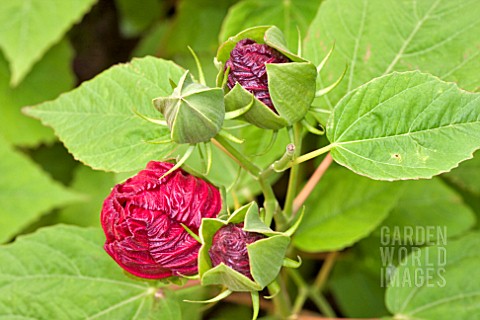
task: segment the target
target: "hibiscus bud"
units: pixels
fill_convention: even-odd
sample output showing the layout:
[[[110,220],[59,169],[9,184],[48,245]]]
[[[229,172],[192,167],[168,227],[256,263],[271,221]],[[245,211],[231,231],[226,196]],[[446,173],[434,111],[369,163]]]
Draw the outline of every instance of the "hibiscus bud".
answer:
[[[223,263],[228,266],[253,280],[250,270],[249,255],[248,257],[247,245],[265,237],[264,235],[257,233],[245,231],[243,229],[243,223],[238,224],[228,224],[217,231],[213,238],[212,245],[209,250],[209,254],[213,267]]]
[[[202,247],[199,252],[199,274],[202,285],[222,285],[233,291],[260,291],[272,282],[277,277],[284,262],[287,249],[290,242],[290,236],[270,229],[260,218],[258,205],[254,201],[236,210],[225,220],[217,218],[211,218],[203,219],[200,229],[200,238],[202,242]]]
[[[225,68],[230,68],[229,72],[227,85],[232,90],[237,82],[245,89],[253,94],[257,99],[261,101],[271,109],[275,111],[268,89],[268,81],[266,67],[265,63],[285,63],[290,61],[286,56],[265,44],[259,44],[255,41],[250,39],[243,39],[238,42],[230,54],[230,58],[226,63]]]
[[[225,113],[223,91],[221,88],[210,88],[204,85],[192,81],[189,71],[186,71],[180,79],[177,86],[169,97],[160,97],[153,100],[155,108],[163,114],[171,132],[171,139],[180,144],[192,144],[209,141],[213,137],[219,132],[223,124]]]
[[[243,109],[249,109],[240,118],[261,128],[277,130],[300,121],[305,117],[315,97],[317,70],[314,64],[289,51],[287,47],[282,32],[275,26],[263,26],[247,29],[230,38],[220,46],[216,58],[216,62],[219,72],[216,85],[220,86],[225,83],[228,91],[225,97],[225,108],[227,112]]]
[[[201,245],[191,236],[181,224],[197,234],[203,218],[215,218],[221,209],[221,199],[219,191],[212,185],[179,169],[162,178],[162,176],[174,165],[170,163],[151,161],[146,168],[133,177],[120,184],[116,185],[104,202],[101,214],[101,223],[106,236],[105,250],[123,269],[139,277],[157,279],[173,276],[192,275],[197,273],[197,257]]]

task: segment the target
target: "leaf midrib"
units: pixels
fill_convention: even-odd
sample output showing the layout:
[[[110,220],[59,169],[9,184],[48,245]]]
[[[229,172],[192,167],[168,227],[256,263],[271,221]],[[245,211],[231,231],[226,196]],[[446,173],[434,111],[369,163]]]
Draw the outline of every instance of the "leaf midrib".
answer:
[[[414,136],[414,135],[437,130],[449,128],[453,128],[472,125],[476,125],[480,124],[480,120],[475,121],[462,123],[450,124],[433,128],[429,128],[421,130],[414,131],[410,131],[405,133],[386,136],[369,138],[359,140],[343,141],[336,141],[332,144],[340,146],[348,144],[359,143],[371,141],[378,140],[393,138],[405,136]]]

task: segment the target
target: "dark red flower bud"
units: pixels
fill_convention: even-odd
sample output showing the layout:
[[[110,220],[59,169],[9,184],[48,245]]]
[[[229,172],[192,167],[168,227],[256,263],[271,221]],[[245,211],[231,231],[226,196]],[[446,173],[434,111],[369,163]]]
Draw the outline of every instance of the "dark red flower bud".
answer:
[[[197,234],[202,218],[208,217],[215,218],[221,209],[221,199],[219,191],[212,185],[179,169],[162,178],[161,177],[174,165],[170,163],[150,161],[144,170],[140,171],[137,175],[114,187],[111,193],[104,202],[101,215],[101,221],[106,237],[105,250],[123,269],[139,277],[157,279],[180,275],[191,275],[197,273],[197,256],[201,245],[182,227],[181,222]]]
[[[230,53],[230,58],[226,63],[225,68],[230,68],[227,85],[231,90],[237,82],[245,89],[253,94],[256,98],[275,111],[268,89],[268,81],[265,63],[285,63],[290,61],[286,56],[265,44],[259,44],[250,39],[243,39],[238,42],[235,47]]]
[[[223,262],[226,265],[253,280],[250,270],[250,266],[247,248],[247,245],[265,237],[264,235],[258,233],[243,231],[243,223],[238,224],[229,224],[219,229],[214,236],[212,241],[212,245],[209,250],[209,254],[213,267],[218,265]]]

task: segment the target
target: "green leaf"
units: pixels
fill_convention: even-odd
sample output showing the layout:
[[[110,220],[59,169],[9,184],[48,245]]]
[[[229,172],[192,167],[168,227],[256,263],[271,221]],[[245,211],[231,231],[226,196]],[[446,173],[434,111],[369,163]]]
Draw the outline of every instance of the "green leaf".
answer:
[[[474,158],[470,160],[463,162],[459,167],[454,169],[450,172],[442,176],[447,179],[456,185],[461,188],[469,191],[475,194],[480,195],[480,152],[476,152]]]
[[[36,220],[43,214],[52,209],[82,199],[79,195],[71,192],[45,174],[40,168],[23,155],[13,150],[6,141],[0,138],[0,170],[1,174],[0,185],[0,228],[0,244],[10,239],[23,229]]]
[[[80,203],[75,203],[65,207],[58,213],[58,222],[64,223],[75,224],[81,226],[100,226],[100,214],[103,202],[110,192],[115,183],[114,174],[100,171],[95,171],[85,166],[78,166],[75,170],[71,189],[87,195],[87,199]]]
[[[408,256],[397,269],[391,284],[386,293],[386,300],[387,308],[395,315],[395,319],[423,319],[427,320],[446,319],[476,319],[480,314],[480,270],[478,266],[480,262],[480,233],[472,233],[460,239],[445,243],[441,242],[434,246],[424,248]]]
[[[18,85],[36,62],[40,59],[50,47],[60,40],[67,30],[83,16],[91,7],[97,1],[93,0],[81,0],[75,1],[53,0],[48,1],[40,0],[3,0],[0,12],[0,46],[10,64],[10,69],[12,73],[11,84]]]
[[[105,239],[101,230],[96,228],[86,229],[58,225],[43,229],[31,235],[21,237],[12,244],[0,248],[0,318],[5,319],[21,318],[42,319],[158,319],[182,319],[176,294],[166,289],[154,287],[155,282],[149,282],[127,276],[103,250],[102,246]]]
[[[376,77],[395,71],[419,70],[433,74],[444,80],[456,82],[466,90],[479,90],[478,75],[480,71],[479,44],[480,23],[478,17],[480,10],[480,2],[473,0],[457,2],[446,0],[424,0],[420,1],[410,0],[399,1],[395,0],[329,0],[322,3],[305,39],[304,55],[317,65],[324,58],[334,42],[335,49],[331,59],[324,69],[319,86],[324,86],[334,82],[342,73],[347,63],[348,70],[344,80],[325,100],[317,100],[316,104],[325,109],[331,109],[344,95],[360,85]]]
[[[182,0],[177,3],[174,19],[166,26],[164,31],[156,46],[155,55],[161,54],[161,56],[172,58],[177,63],[192,71],[195,75],[196,66],[195,61],[188,49],[189,46],[193,49],[201,61],[206,78],[207,85],[215,86],[215,78],[218,72],[212,60],[218,45],[218,35],[223,19],[226,14],[228,9],[237,0]],[[163,32],[159,30],[159,34]]]
[[[60,142],[56,142],[52,144],[44,144],[34,149],[29,149],[27,153],[31,160],[39,164],[43,170],[54,179],[65,185],[69,185],[72,180],[75,168],[79,166],[79,164],[68,152]]]
[[[291,0],[287,1],[269,0],[244,0],[231,7],[223,23],[219,38],[221,42],[226,41],[229,37],[234,35],[247,28],[262,25],[276,25],[284,32],[289,48],[295,52],[297,48],[298,38],[298,29],[302,35],[305,35],[308,27],[314,16],[322,0],[305,1],[303,0]]]
[[[187,44],[197,52],[202,52],[215,50],[218,45],[216,35],[218,35],[223,19],[228,9],[236,0],[227,0],[223,1],[211,0],[182,0],[176,9],[178,13],[173,22],[170,31],[165,40],[170,45],[162,49],[168,54],[188,53]]]
[[[139,2],[140,1],[124,0],[115,0],[116,8],[117,8],[121,19],[120,27],[123,34],[128,37],[132,37],[137,36],[146,29],[156,20],[160,18],[160,13],[164,10],[163,9],[158,0],[146,0]]]
[[[14,144],[24,146],[32,146],[42,143],[48,143],[54,141],[55,137],[51,129],[41,125],[41,123],[30,118],[21,113],[20,107],[27,105],[31,105],[55,98],[61,93],[69,90],[73,87],[74,81],[74,76],[71,70],[71,62],[73,55],[73,50],[67,41],[62,41],[51,48],[39,62],[35,65],[30,73],[25,78],[22,83],[15,88],[11,88],[9,84],[10,78],[10,73],[8,69],[8,64],[0,52],[0,111],[2,115],[0,118],[0,132],[8,141]]]
[[[315,188],[305,204],[305,215],[293,239],[294,245],[301,250],[309,252],[317,252],[342,249],[365,237],[378,226],[394,206],[401,194],[403,183],[380,182],[362,177],[340,168],[330,168],[320,182]]]
[[[327,125],[327,137],[332,143],[332,156],[335,161],[359,174],[375,179],[388,180],[430,178],[435,175],[448,171],[455,167],[462,161],[472,157],[472,153],[480,147],[480,94],[475,94],[460,90],[455,84],[444,82],[433,76],[417,72],[393,73],[373,80],[353,91],[343,98],[334,109]]]
[[[153,108],[152,99],[157,97],[170,95],[172,91],[169,79],[177,83],[184,71],[172,62],[150,57],[140,59],[134,59],[131,63],[112,67],[92,80],[84,83],[78,88],[54,100],[25,110],[26,113],[40,119],[46,125],[52,126],[60,139],[75,158],[96,169],[118,172],[124,172],[142,169],[149,160],[166,158],[175,148],[176,144],[172,143],[154,144],[155,141],[170,140],[169,128],[146,121],[134,113],[134,109],[139,113],[152,118],[161,118],[161,114]]]
[[[382,228],[388,228],[391,232],[397,228],[401,230],[407,229],[412,230],[411,239],[404,239],[404,233],[400,233],[401,239],[410,242],[420,245],[424,242],[436,241],[438,236],[436,227],[447,228],[449,237],[454,237],[462,234],[474,225],[476,219],[475,215],[469,207],[463,203],[462,198],[452,189],[437,178],[431,180],[411,181],[405,182],[405,190],[395,207],[387,218],[382,224]],[[423,228],[423,230],[429,230],[428,234],[420,233],[421,239],[417,239],[417,235],[416,228]],[[380,236],[381,230],[377,230],[375,234]]]
[[[168,20],[161,20],[149,29],[149,31],[144,34],[131,54],[132,57],[142,57],[148,55],[154,55],[158,54],[162,41],[163,37],[164,37],[168,27]]]
[[[334,262],[336,263],[328,282],[328,286],[340,310],[345,317],[354,318],[377,318],[383,316],[388,313],[384,304],[383,299],[386,290],[380,286],[380,280],[377,275],[371,272],[364,262],[354,255],[349,254]],[[368,253],[378,252],[378,247]],[[381,270],[379,266],[376,270]]]

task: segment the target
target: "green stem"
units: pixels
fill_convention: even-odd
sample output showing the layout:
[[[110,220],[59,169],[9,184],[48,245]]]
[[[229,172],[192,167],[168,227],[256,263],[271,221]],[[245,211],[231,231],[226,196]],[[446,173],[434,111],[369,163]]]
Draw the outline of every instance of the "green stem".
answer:
[[[322,294],[318,292],[314,292],[310,291],[310,297],[317,307],[322,313],[323,314],[329,318],[336,318],[336,315],[334,311],[328,302]]]
[[[334,147],[337,146],[334,144],[329,144],[329,145],[300,156],[295,159],[296,160],[291,161],[289,167],[292,167],[299,164],[312,159],[325,153],[329,151]]]
[[[265,222],[264,220],[265,225],[270,226],[271,223],[275,212],[277,207],[278,202],[275,195],[272,187],[267,181],[260,177],[258,180],[264,195],[265,220]]]
[[[335,318],[336,316],[334,311],[319,289],[318,285],[323,286],[323,283],[317,283],[318,277],[313,285],[308,285],[306,281],[302,277],[298,271],[294,269],[288,269],[290,276],[297,286],[299,291],[294,304],[293,310],[294,314],[298,314],[302,309],[308,297],[312,300],[321,312],[326,316],[330,318]]]
[[[339,253],[334,251],[330,253],[325,260],[320,271],[317,276],[312,286],[311,285],[310,296],[311,298],[320,310],[327,316],[332,318],[337,317],[335,313],[328,302],[324,297],[321,292],[324,287],[330,273],[332,269],[336,258]]]
[[[316,290],[322,290],[325,285],[325,284],[332,269],[335,261],[338,254],[338,252],[334,251],[329,253],[322,266],[322,267],[315,280],[313,286]]]
[[[293,204],[296,194],[298,185],[299,169],[299,165],[295,165],[291,167],[288,184],[285,202],[284,207],[284,213],[287,217],[291,217],[293,209]],[[302,144],[301,133],[302,128],[300,123],[295,123],[293,130],[294,136],[295,154],[293,162],[295,162],[298,156],[301,151]]]
[[[278,202],[272,187],[268,182],[264,175],[262,174],[262,170],[248,159],[240,152],[228,142],[229,141],[220,135],[218,135],[211,141],[216,145],[223,151],[228,155],[235,161],[243,168],[249,172],[259,183],[261,187],[264,197],[265,219],[265,223],[268,227],[271,223],[278,204]]]
[[[296,285],[298,289],[298,293],[293,306],[292,313],[295,315],[300,313],[308,297],[309,292],[309,288],[307,284],[296,269],[287,269],[292,279]]]
[[[291,315],[291,304],[289,296],[281,275],[278,278],[278,279],[280,286],[280,292],[273,298],[273,302],[275,306],[275,310],[278,316],[282,319],[288,319]]]
[[[258,179],[262,170],[248,159],[234,147],[229,143],[227,139],[218,134],[212,141],[216,145],[236,162],[243,168],[249,172],[254,178]]]

